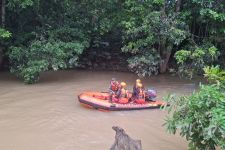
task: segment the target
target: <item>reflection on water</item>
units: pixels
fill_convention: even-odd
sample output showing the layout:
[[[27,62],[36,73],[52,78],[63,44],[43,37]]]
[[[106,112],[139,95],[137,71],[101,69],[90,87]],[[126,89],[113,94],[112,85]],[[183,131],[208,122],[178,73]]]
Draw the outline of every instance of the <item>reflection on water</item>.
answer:
[[[77,95],[83,91],[104,91],[108,88],[110,79],[113,77],[127,82],[129,90],[137,77],[133,74],[129,73],[113,72],[106,72],[100,71],[96,72],[88,71],[62,71],[52,73],[50,72],[43,74],[39,83],[34,85],[25,85],[19,80],[8,73],[0,73],[0,150],[73,150],[77,149],[88,150],[104,150],[109,149],[114,140],[115,132],[110,128],[114,125],[118,125],[125,129],[130,136],[134,138],[141,139],[144,150],[178,150],[187,149],[187,144],[185,140],[176,135],[171,135],[167,134],[162,126],[166,113],[160,110],[148,110],[117,112],[103,112],[85,108],[80,106],[78,102]],[[168,75],[161,75],[142,80],[146,87],[154,87],[157,91],[160,99],[168,93],[184,94],[188,94],[198,87],[198,81],[182,80],[177,77],[173,77]]]

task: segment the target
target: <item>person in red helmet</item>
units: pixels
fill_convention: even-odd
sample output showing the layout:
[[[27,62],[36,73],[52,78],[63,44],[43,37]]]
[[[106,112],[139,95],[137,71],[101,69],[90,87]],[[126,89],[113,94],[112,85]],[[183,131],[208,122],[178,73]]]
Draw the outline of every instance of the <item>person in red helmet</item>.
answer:
[[[112,99],[113,95],[116,95],[119,89],[120,85],[118,81],[114,78],[112,78],[112,80],[110,82],[109,92],[110,98],[110,102],[112,102]]]

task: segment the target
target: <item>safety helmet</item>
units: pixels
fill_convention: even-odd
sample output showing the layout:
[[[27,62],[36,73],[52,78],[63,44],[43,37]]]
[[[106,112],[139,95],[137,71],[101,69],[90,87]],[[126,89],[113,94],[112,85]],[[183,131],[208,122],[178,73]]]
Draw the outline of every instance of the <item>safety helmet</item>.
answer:
[[[125,87],[126,85],[126,83],[124,82],[122,82],[120,83],[121,87]]]
[[[138,79],[137,78],[136,83],[141,83],[141,81],[142,80]]]
[[[142,88],[143,85],[141,83],[137,83],[137,87]]]

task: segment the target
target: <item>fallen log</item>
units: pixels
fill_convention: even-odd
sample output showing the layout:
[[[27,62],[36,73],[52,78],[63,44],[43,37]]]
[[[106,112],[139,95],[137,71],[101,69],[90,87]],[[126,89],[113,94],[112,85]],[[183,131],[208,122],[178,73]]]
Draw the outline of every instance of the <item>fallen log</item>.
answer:
[[[115,130],[116,133],[115,137],[115,141],[113,145],[111,146],[110,150],[141,150],[142,148],[141,144],[141,140],[135,140],[130,137],[125,133],[124,129],[121,128],[117,126],[113,126],[112,129]]]

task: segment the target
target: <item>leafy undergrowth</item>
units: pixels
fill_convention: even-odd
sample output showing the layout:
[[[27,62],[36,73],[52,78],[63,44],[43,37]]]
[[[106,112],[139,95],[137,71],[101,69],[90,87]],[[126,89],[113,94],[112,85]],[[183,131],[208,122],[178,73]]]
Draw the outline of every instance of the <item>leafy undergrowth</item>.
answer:
[[[178,129],[181,136],[186,138],[187,141],[189,141],[189,149],[198,150],[213,150],[217,148],[215,147],[220,147],[221,149],[225,149],[225,84],[225,80],[224,71],[219,70],[219,67],[208,67],[204,69],[205,71],[205,76],[209,79],[210,83],[209,85],[201,85],[200,83],[200,88],[198,92],[193,92],[192,96],[184,96],[177,98],[170,94],[166,99],[171,105],[167,108],[169,114],[166,119],[165,125],[168,132],[174,135]]]

